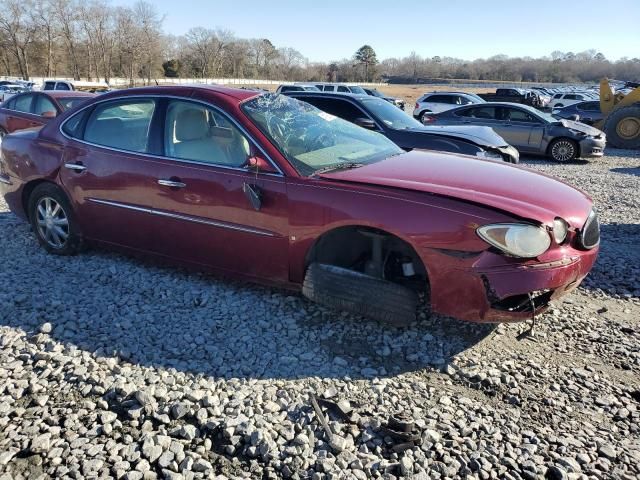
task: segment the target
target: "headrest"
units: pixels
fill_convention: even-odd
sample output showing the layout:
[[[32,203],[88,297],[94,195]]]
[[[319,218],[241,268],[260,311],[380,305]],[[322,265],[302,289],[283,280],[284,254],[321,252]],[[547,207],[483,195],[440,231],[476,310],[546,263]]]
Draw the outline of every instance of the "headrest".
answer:
[[[205,109],[189,108],[179,112],[175,121],[175,137],[178,142],[201,139],[207,136],[209,128]]]

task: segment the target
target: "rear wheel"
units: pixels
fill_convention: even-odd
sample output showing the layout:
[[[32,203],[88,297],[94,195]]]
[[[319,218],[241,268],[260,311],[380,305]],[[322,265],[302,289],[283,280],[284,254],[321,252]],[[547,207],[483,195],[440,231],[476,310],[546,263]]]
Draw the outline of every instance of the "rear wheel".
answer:
[[[640,148],[640,104],[635,104],[630,106],[621,108],[611,113],[606,120],[604,126],[604,131],[607,136],[607,141],[613,146],[619,148],[635,149]]]
[[[552,159],[559,162],[567,162],[573,160],[577,157],[578,153],[578,148],[577,144],[573,141],[569,139],[564,138],[560,138],[555,140],[550,143],[548,152]]]
[[[81,239],[78,227],[69,202],[63,191],[55,185],[50,183],[44,183],[39,185],[34,189],[29,198],[29,218],[34,232],[41,246],[49,253],[60,255],[73,255],[79,251],[81,244]]]
[[[429,116],[433,112],[427,111],[423,111],[419,116],[419,121],[424,124],[424,122],[425,118]]]

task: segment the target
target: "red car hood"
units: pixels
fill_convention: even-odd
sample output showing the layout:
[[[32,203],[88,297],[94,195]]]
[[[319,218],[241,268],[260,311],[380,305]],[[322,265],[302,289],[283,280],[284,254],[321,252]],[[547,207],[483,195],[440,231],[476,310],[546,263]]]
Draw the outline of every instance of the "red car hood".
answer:
[[[555,217],[562,217],[573,227],[582,228],[592,207],[592,201],[586,194],[554,178],[505,163],[478,159],[470,157],[427,151],[415,150],[411,152],[388,158],[382,161],[357,168],[323,173],[320,177],[327,179],[385,186],[419,191],[456,198],[493,207],[523,218],[535,220],[551,226]]]

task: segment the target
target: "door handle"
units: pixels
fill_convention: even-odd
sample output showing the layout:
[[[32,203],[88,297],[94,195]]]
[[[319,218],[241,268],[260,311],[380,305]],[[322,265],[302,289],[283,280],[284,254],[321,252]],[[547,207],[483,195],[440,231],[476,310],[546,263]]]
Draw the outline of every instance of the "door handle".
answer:
[[[182,182],[178,181],[162,179],[160,179],[156,182],[160,185],[169,187],[174,188],[185,188],[186,184]]]
[[[64,164],[65,168],[79,172],[81,172],[87,170],[87,167],[81,164],[75,163],[66,163]]]

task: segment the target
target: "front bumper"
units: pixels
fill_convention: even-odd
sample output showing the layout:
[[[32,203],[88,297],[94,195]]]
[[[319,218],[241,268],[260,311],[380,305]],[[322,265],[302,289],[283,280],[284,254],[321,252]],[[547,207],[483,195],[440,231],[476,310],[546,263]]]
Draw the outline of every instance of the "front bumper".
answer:
[[[598,137],[592,137],[584,139],[579,142],[580,146],[580,157],[582,158],[603,157],[604,151],[606,144],[606,138],[604,134],[602,134]]]
[[[520,155],[518,150],[514,146],[508,145],[503,147],[499,147],[498,149],[502,155],[505,162],[516,164],[519,164]]]
[[[432,311],[463,320],[479,322],[513,322],[522,321],[547,310],[550,301],[560,297],[576,288],[592,268],[598,253],[598,247],[586,251],[569,248],[564,249],[562,256],[554,260],[522,263],[506,261],[502,261],[500,254],[485,251],[470,263],[461,259],[456,266],[440,270],[437,266],[429,271]]]

